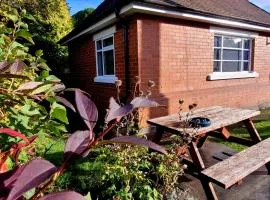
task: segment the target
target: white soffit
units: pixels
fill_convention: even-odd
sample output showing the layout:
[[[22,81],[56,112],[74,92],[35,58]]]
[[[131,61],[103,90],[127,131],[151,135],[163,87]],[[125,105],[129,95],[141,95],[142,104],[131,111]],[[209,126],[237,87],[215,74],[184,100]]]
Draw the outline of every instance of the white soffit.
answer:
[[[112,26],[112,27],[106,29],[93,35],[93,40],[98,40],[107,36],[110,35],[114,34],[116,31],[116,26]]]

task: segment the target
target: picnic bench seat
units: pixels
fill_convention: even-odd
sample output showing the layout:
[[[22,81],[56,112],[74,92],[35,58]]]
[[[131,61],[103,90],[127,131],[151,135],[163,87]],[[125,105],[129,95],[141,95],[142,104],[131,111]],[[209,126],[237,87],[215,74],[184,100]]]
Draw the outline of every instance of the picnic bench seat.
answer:
[[[268,165],[267,166],[269,174],[270,167],[269,169],[270,157],[270,138],[265,140],[234,155],[233,156],[206,169],[201,172],[204,178],[223,187],[223,188],[227,189],[240,181],[244,178],[258,169],[264,165]]]

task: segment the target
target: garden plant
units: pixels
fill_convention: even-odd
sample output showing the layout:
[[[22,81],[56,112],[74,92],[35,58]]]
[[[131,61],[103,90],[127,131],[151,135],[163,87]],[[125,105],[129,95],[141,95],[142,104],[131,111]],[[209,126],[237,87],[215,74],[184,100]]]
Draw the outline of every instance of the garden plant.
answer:
[[[29,47],[35,44],[26,22],[35,22],[34,17],[21,8],[8,8],[0,10],[0,128],[0,199],[6,200],[25,199],[86,199],[81,194],[71,191],[62,191],[64,188],[58,187],[60,192],[55,192],[60,182],[69,174],[81,169],[77,162],[84,162],[88,164],[89,175],[88,180],[78,179],[81,183],[89,182],[88,187],[74,188],[78,191],[85,193],[90,189],[99,188],[101,194],[95,194],[97,198],[134,199],[162,199],[161,191],[171,188],[176,182],[181,169],[178,157],[173,154],[169,154],[164,148],[144,138],[131,135],[129,130],[137,124],[138,110],[149,107],[158,106],[158,104],[148,98],[155,83],[150,81],[147,92],[134,97],[130,103],[124,104],[120,102],[118,94],[116,100],[111,98],[108,113],[105,119],[105,127],[97,134],[93,133],[98,119],[98,111],[89,94],[79,89],[66,89],[64,84],[55,76],[50,74],[50,69],[42,57],[42,50],[37,50],[33,56],[29,51]],[[56,165],[39,156],[38,143],[40,139],[47,140],[47,138],[67,138],[61,161]],[[104,140],[105,136],[114,129],[119,130],[119,127],[125,128],[126,134]],[[159,192],[155,187],[165,186]],[[148,147],[161,154],[148,151]],[[116,85],[118,89],[122,86],[119,81]],[[21,157],[23,153],[27,157]],[[138,79],[135,90],[139,83]],[[73,187],[67,187],[68,190]]]

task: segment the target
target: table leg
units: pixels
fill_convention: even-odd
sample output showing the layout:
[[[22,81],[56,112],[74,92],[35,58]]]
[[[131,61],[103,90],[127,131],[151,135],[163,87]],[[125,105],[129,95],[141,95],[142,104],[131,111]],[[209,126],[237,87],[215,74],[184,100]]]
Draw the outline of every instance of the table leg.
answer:
[[[205,166],[201,156],[197,147],[197,145],[195,141],[192,141],[189,145],[189,150],[192,160],[194,164],[197,168],[199,171],[199,172],[206,168],[205,167]],[[206,195],[208,200],[218,200],[216,193],[214,189],[213,184],[206,180],[201,176],[200,175],[200,180]]]
[[[258,143],[262,141],[262,140],[258,132],[257,131],[255,126],[251,119],[248,119],[244,121],[244,123],[250,135],[250,136],[254,142]]]
[[[158,127],[157,126],[156,131],[153,137],[152,141],[158,144],[159,143],[161,139],[163,134],[164,134],[164,130],[162,128]]]
[[[197,146],[198,148],[202,148],[204,144],[207,139],[208,135],[206,133],[205,135],[198,139]]]

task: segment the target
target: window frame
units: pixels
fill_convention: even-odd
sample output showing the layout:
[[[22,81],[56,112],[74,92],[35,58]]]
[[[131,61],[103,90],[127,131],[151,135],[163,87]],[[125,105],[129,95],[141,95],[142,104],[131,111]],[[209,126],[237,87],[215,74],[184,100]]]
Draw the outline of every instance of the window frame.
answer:
[[[252,72],[253,70],[252,62],[253,52],[253,42],[254,38],[248,37],[239,36],[235,35],[229,35],[217,33],[213,35],[215,40],[215,37],[221,37],[221,47],[215,47],[215,42],[214,44],[213,51],[214,49],[213,64],[213,73],[239,73]],[[226,50],[232,50],[241,51],[241,60],[224,60],[223,57],[223,51]],[[240,62],[241,66],[240,67],[240,71],[236,71],[230,72],[223,71],[223,62]],[[241,42],[242,44],[240,48],[226,47],[224,47],[224,38],[227,38],[225,37],[230,38],[241,39]],[[220,59],[218,60],[215,59],[215,49],[219,49],[220,51]],[[215,62],[220,62],[220,71],[214,71]],[[249,58],[248,60],[244,60],[244,53],[245,51],[249,51]],[[247,40],[249,41],[249,49],[245,49],[244,46],[245,45],[244,41]],[[248,62],[248,70],[244,70],[244,63],[247,62]]]
[[[115,56],[115,48],[114,33],[112,33],[101,37],[95,38],[95,48],[96,66],[96,76],[94,80],[95,82],[108,83],[115,83],[116,80],[118,80],[116,76]],[[104,74],[105,70],[104,56],[104,52],[109,51],[110,51],[113,50],[113,57],[114,61],[113,64],[114,74],[112,75],[108,75]],[[102,63],[103,75],[99,75],[98,54],[101,52],[102,54]],[[112,37],[113,44],[109,46],[103,47],[103,41]],[[97,44],[100,40],[102,44],[102,48],[98,50],[97,48]]]

